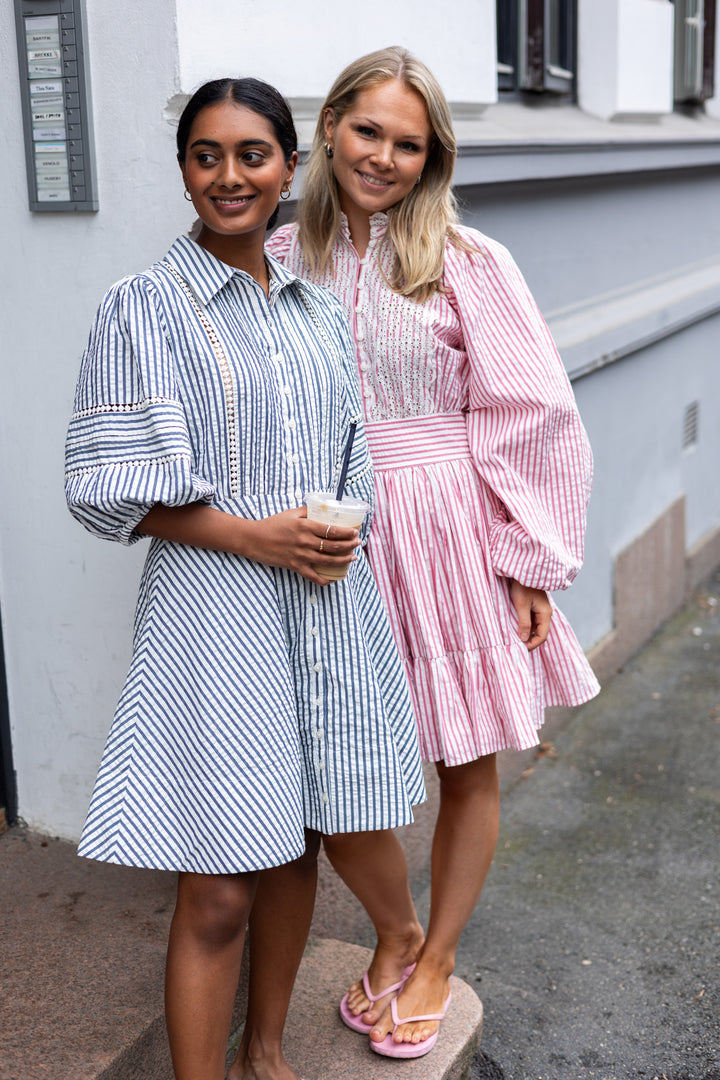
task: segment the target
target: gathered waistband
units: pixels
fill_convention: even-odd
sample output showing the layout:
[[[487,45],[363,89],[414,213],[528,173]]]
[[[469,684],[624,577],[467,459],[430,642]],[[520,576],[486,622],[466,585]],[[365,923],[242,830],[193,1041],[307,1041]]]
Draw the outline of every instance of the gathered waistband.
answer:
[[[376,470],[424,464],[429,464],[471,456],[467,433],[467,420],[465,412],[448,414],[437,414],[371,422],[364,425],[372,461]]]

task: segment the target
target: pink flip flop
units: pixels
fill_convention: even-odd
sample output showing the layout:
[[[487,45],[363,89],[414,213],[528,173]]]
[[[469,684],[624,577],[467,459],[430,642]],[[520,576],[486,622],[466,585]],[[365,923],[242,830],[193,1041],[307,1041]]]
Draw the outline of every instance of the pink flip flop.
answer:
[[[377,994],[372,994],[369,984],[368,973],[366,970],[362,977],[363,986],[367,997],[372,1004],[391,993],[395,992],[401,989],[417,965],[414,963],[405,968],[399,981],[394,984],[383,989]],[[354,1015],[348,1005],[348,993],[341,1000],[339,1008],[341,1018],[347,1027],[361,1034],[368,1035],[374,1025],[366,1024],[362,1019],[362,1014]]]
[[[394,1025],[393,1032],[389,1033],[380,1043],[370,1041],[370,1046],[373,1051],[384,1056],[394,1058],[415,1058],[427,1054],[434,1046],[438,1038],[439,1032],[434,1033],[426,1039],[416,1043],[395,1042],[393,1036],[396,1029],[402,1024],[415,1022],[436,1020],[441,1022],[445,1017],[453,994],[449,993],[446,999],[442,1013],[399,1018],[397,1011],[397,998],[393,998],[391,1002],[391,1012]]]

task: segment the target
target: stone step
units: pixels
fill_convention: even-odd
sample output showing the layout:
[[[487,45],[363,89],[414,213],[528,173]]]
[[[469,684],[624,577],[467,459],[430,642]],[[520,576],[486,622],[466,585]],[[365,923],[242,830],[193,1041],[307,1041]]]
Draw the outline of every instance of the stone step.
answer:
[[[431,1053],[421,1058],[398,1061],[374,1054],[368,1046],[368,1039],[348,1029],[340,1019],[337,1006],[347,988],[369,964],[372,954],[369,949],[330,939],[316,938],[308,943],[295,986],[287,1021],[284,1048],[287,1059],[305,1080],[465,1080],[480,1040],[483,1020],[482,1004],[472,989],[458,977],[451,980],[453,998],[439,1038]],[[173,1080],[163,1022],[160,1018],[110,1066],[101,1073],[97,1080]],[[241,1021],[229,1040],[228,1065],[235,1056],[242,1034]],[[244,988],[241,984],[238,1000],[238,1015],[243,1011]]]
[[[480,1040],[483,1020],[482,1004],[472,988],[459,978],[451,979],[452,1000],[435,1046],[429,1054],[418,1059],[396,1060],[377,1055],[370,1050],[367,1038],[348,1029],[339,1018],[338,1003],[349,986],[369,964],[372,954],[370,950],[354,945],[329,939],[312,939],[308,944],[296,983],[286,1027],[284,1046],[287,1059],[306,1080],[456,1080],[465,1080]],[[231,1041],[231,1047],[236,1046],[242,1033],[240,1029]]]

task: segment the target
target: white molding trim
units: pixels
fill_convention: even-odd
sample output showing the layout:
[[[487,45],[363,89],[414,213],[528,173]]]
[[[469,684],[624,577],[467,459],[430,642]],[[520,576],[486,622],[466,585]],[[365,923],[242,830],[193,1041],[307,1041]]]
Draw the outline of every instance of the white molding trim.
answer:
[[[480,143],[460,145],[453,183],[459,187],[550,179],[697,168],[720,165],[720,134],[717,139],[637,141],[608,141],[600,143],[534,142],[511,145],[504,143]]]
[[[631,285],[546,314],[547,321],[571,379],[576,380],[619,360],[704,319],[720,313],[720,258],[713,258],[679,268],[673,272],[642,280]]]

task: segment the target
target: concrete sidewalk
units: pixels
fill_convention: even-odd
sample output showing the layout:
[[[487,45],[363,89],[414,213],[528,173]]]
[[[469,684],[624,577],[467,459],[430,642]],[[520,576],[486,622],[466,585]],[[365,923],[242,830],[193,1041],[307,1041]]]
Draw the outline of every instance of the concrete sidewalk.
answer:
[[[456,974],[482,998],[486,1013],[482,1043],[469,1072],[473,1080],[627,1080],[720,1080],[720,1007],[718,983],[720,944],[720,604],[720,577],[716,576],[655,640],[561,730],[551,721],[542,754],[503,755],[501,839],[486,889],[461,943]],[[162,974],[167,930],[173,902],[173,875],[95,864],[76,858],[73,846],[15,828],[0,838],[0,1080],[170,1080],[162,1021]],[[450,1075],[453,1039],[472,1040],[476,1016],[461,1035],[462,1013],[445,1030],[445,1044],[420,1063],[399,1063],[387,1071],[337,1019],[333,1003],[329,1050],[307,1080],[368,1080],[368,1076],[414,1076],[435,1080]],[[320,898],[323,931],[367,947],[372,943],[366,919],[331,923],[333,881]],[[357,963],[353,945],[329,944],[322,975],[342,986]],[[325,1015],[303,988],[299,1029],[312,1029],[311,1015]],[[428,916],[428,883],[419,872],[414,889],[422,918]],[[310,988],[330,998],[312,966],[318,953],[315,945],[308,967]],[[307,1060],[294,1033],[293,1061]],[[344,1039],[349,1057],[339,1056],[337,1039]]]

